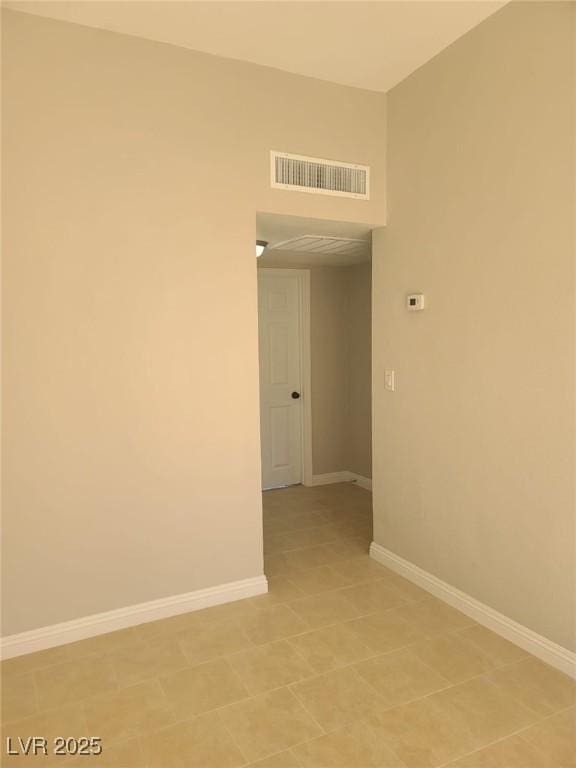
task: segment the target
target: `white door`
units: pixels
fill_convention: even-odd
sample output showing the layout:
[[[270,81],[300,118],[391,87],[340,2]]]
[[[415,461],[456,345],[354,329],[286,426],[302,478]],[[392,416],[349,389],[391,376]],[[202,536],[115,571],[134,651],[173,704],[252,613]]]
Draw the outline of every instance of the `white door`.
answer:
[[[262,488],[266,489],[300,483],[302,479],[302,451],[301,326],[301,285],[299,276],[286,271],[259,269],[258,274],[259,327],[261,438],[262,460]]]

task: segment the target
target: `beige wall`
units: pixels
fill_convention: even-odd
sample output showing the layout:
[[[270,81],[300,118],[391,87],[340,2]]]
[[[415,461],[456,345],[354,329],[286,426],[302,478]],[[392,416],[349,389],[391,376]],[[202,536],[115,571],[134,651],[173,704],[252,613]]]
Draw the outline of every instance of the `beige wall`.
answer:
[[[347,267],[320,267],[311,270],[310,289],[310,321],[312,400],[312,433],[313,437],[312,454],[313,474],[317,475],[347,470],[348,411],[349,407],[348,310]]]
[[[512,3],[444,51],[389,94],[388,172],[389,226],[376,234],[374,252],[374,489],[376,542],[548,638],[572,649],[574,645],[574,486],[574,156],[573,3]],[[429,307],[422,313],[408,313],[403,306],[407,292],[424,291]],[[397,370],[397,392],[383,392],[383,368]]]
[[[3,23],[4,359],[4,391],[3,634],[9,634],[120,607],[262,574],[257,348],[257,314],[254,222],[256,210],[384,224],[384,163],[385,101],[382,96],[133,38],[8,11]],[[371,164],[373,197],[369,202],[269,190],[270,148]]]
[[[371,338],[372,330],[371,295],[371,278],[372,268],[371,263],[365,263],[348,269],[348,328],[349,393],[347,469],[367,478],[372,478],[372,425],[371,421],[372,399],[371,385],[372,363]]]
[[[371,263],[344,267],[320,267],[311,270],[311,320],[313,471],[315,475],[346,470],[371,478]]]

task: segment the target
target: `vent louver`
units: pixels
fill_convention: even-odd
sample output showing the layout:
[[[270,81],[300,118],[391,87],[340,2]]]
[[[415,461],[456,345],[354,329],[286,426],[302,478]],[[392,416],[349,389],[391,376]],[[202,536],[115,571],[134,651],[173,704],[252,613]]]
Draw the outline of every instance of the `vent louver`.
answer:
[[[303,235],[288,240],[277,243],[271,246],[269,250],[286,250],[296,252],[302,252],[314,254],[329,254],[338,255],[345,254],[349,256],[361,256],[366,255],[369,251],[370,245],[368,240],[318,235]]]
[[[355,164],[331,161],[316,158],[271,151],[271,184],[273,188],[277,188],[369,200],[369,167]]]

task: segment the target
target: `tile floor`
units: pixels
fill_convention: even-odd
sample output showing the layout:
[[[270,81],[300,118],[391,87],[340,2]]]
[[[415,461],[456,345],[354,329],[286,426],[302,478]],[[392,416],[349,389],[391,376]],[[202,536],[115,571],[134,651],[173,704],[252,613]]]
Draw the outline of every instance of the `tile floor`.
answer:
[[[567,768],[576,766],[574,682],[368,558],[371,535],[371,495],[355,486],[345,484],[308,489],[300,486],[264,494],[265,569],[269,578],[270,594],[114,633],[8,661],[2,665],[4,737],[100,735],[105,748],[101,757],[25,759],[5,756],[2,765],[31,762],[49,766],[94,766],[98,768],[379,768]]]

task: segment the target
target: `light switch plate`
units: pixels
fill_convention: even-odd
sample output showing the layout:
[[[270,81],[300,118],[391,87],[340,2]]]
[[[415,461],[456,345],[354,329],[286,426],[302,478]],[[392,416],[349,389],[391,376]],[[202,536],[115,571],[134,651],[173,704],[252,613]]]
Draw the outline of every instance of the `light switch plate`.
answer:
[[[391,391],[395,391],[395,370],[385,370],[384,385],[385,390]]]

